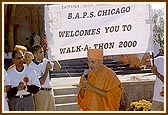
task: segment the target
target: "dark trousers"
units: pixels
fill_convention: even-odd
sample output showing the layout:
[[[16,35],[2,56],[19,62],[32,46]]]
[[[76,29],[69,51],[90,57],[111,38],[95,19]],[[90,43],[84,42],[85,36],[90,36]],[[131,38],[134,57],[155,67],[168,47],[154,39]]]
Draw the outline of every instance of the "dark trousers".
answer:
[[[22,98],[18,98],[14,97],[10,98],[9,103],[9,111],[35,111],[35,108],[34,99],[32,95],[30,95],[30,96]]]

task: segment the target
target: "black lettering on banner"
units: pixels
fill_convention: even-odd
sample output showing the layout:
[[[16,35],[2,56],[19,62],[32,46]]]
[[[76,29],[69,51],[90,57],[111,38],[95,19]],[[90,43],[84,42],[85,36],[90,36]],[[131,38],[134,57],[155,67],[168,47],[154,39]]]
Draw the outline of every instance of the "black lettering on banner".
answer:
[[[81,30],[67,31],[59,31],[58,36],[59,37],[63,37],[61,38],[66,37],[75,37],[84,36],[93,35],[100,34],[100,28],[98,28],[94,29]]]
[[[127,13],[130,12],[130,6],[126,6],[128,7],[124,7],[112,9],[106,9],[98,10],[97,15],[98,16],[107,16],[117,14]]]
[[[136,47],[137,45],[137,41],[123,41],[125,42],[121,41],[119,43],[119,48],[125,48]]]
[[[133,43],[133,47],[136,47],[137,45],[137,41],[134,41]]]
[[[128,25],[122,25],[123,31],[127,31],[125,30],[130,31],[132,29],[132,25],[130,24]]]
[[[72,18],[76,19],[79,19],[80,17],[79,13],[77,13],[75,17]]]
[[[106,9],[101,9],[97,11],[97,13],[96,15],[94,11],[86,12],[87,11],[82,12],[79,12],[75,13],[69,12],[67,15],[67,19],[82,19],[89,18],[93,18],[97,16],[99,17],[102,16],[109,16],[122,14],[130,12],[131,9],[130,6],[125,6],[127,7],[121,7],[109,9],[110,8]],[[70,6],[66,7],[68,8],[69,7],[70,9]],[[66,8],[64,7],[63,7],[61,8]],[[73,7],[72,5],[71,7]]]
[[[114,48],[114,46],[115,42],[111,42],[109,43],[102,43],[94,44],[94,48],[97,49],[110,49]]]
[[[87,15],[87,12],[83,12],[83,17],[84,19]]]
[[[76,46],[68,47],[60,48],[60,54],[64,54],[77,52],[81,52],[83,50],[84,51],[89,49],[88,45],[85,45],[84,48],[80,45]]]
[[[110,33],[114,32],[118,32],[119,30],[120,25],[119,27],[119,25],[117,26],[105,27],[105,33],[112,32]]]
[[[83,12],[83,17],[81,18],[91,18],[95,17],[94,14],[94,12],[92,11],[88,14],[87,12]]]
[[[79,46],[65,47],[58,49],[60,50],[60,54],[65,54],[77,52],[86,51],[90,48],[93,48],[87,45],[77,45]],[[107,43],[101,43],[93,44],[93,47],[96,49],[110,49],[114,48],[115,42],[111,42]]]
[[[81,46],[76,46],[76,52],[80,52],[81,50]]]
[[[94,12],[90,12],[90,14],[89,18],[91,18],[95,17]]]
[[[87,51],[89,48],[88,44],[87,46],[86,44],[83,50],[83,51]]]
[[[72,19],[72,13],[68,13],[68,19]]]
[[[64,54],[66,49],[67,48],[60,48],[60,54]]]

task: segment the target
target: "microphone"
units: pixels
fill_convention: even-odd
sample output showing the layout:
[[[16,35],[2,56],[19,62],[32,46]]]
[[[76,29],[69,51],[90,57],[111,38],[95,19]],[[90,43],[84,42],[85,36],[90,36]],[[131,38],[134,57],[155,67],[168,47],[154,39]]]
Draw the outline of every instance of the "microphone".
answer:
[[[87,81],[88,75],[88,73],[89,69],[84,69],[84,77]]]

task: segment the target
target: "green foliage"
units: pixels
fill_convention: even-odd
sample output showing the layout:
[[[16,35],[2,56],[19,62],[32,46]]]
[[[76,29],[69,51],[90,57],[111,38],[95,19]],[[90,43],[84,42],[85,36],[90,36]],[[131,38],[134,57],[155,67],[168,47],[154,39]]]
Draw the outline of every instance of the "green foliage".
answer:
[[[163,47],[164,45],[164,9],[159,9],[157,10],[153,10],[153,15],[152,19],[153,23],[153,37],[154,41],[158,42],[159,44],[160,42],[160,46]]]

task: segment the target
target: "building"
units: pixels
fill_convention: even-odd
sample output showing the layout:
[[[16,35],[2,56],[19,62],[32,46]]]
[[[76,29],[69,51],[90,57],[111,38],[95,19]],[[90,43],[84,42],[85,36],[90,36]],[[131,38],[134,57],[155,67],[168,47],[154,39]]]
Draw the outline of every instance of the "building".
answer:
[[[16,44],[24,45],[25,46],[29,49],[30,47],[30,37],[32,33],[32,32],[36,32],[42,39],[42,37],[45,31],[44,16],[44,4],[5,4],[4,7],[4,36],[5,48],[5,52],[11,52]]]

